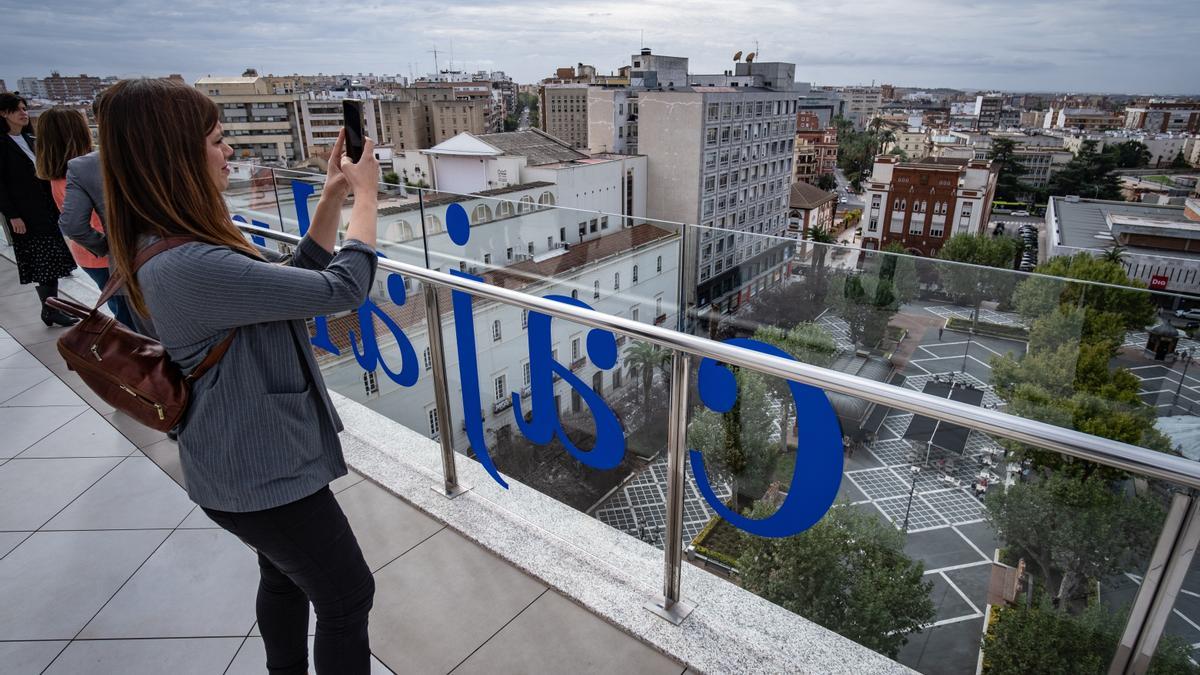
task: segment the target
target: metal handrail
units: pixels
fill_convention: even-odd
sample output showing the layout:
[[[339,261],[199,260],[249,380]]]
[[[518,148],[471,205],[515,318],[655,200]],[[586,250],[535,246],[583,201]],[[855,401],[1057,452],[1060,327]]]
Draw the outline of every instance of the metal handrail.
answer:
[[[379,259],[378,264],[382,268],[426,282],[585,325],[626,335],[667,348],[862,399],[878,404],[938,419],[1085,460],[1200,490],[1200,463],[1191,460],[1005,413],[902,388],[862,377],[765,354],[658,326],[571,305],[389,259]],[[250,234],[294,245],[300,241],[300,236],[237,223],[242,230]]]

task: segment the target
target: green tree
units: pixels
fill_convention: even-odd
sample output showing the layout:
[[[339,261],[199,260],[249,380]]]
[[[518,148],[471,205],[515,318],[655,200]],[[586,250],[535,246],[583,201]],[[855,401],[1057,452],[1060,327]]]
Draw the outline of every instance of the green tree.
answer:
[[[972,308],[972,329],[977,324],[980,305],[985,300],[1006,301],[1017,283],[1017,275],[1012,272],[1013,264],[1020,250],[1020,242],[1010,237],[997,237],[969,234],[957,234],[950,238],[938,253],[938,258],[947,261],[966,264],[951,264],[939,266],[940,277],[946,291],[959,303]]]
[[[696,407],[687,431],[687,446],[703,453],[707,470],[729,483],[734,495],[746,495],[754,499],[761,497],[767,486],[767,480],[779,454],[778,448],[770,443],[771,418],[768,388],[764,377],[752,371],[740,370],[736,373],[739,395],[732,409],[725,413],[716,413],[703,406]]]
[[[891,283],[892,291],[898,304],[902,305],[917,297],[920,289],[920,281],[917,273],[915,257],[908,254],[902,245],[894,241],[883,247],[882,254],[877,254],[870,257],[865,266],[867,270],[871,271],[881,278]]]
[[[995,195],[996,199],[1002,201],[1018,201],[1028,190],[1021,182],[1020,178],[1028,172],[1015,153],[1015,144],[1011,139],[1003,138],[997,138],[992,141],[989,157],[992,161],[993,167],[998,170]]]
[[[1100,606],[1091,606],[1076,617],[1055,609],[1044,595],[1030,608],[998,608],[995,620],[983,640],[984,675],[1026,675],[1030,673],[1053,673],[1063,675],[1091,675],[1106,671],[1115,653],[1127,612],[1115,613]],[[1173,636],[1163,636],[1148,670],[1149,675],[1195,675],[1200,669],[1189,660],[1190,648]]]
[[[1083,142],[1077,155],[1049,179],[1048,192],[1053,195],[1078,195],[1098,199],[1123,200],[1118,177],[1114,172],[1115,160],[1113,154],[1097,152],[1097,142],[1089,140]]]
[[[833,362],[837,354],[836,344],[832,337],[825,329],[814,323],[802,323],[788,329],[777,326],[766,325],[758,328],[753,335],[753,339],[778,347],[801,362],[822,367],[829,367]],[[781,404],[781,452],[787,452],[787,439],[790,428],[791,415],[795,405],[789,390],[787,381],[776,378],[770,378],[772,393]]]
[[[1148,148],[1141,142],[1134,140],[1124,142],[1107,146],[1103,152],[1112,156],[1115,167],[1120,168],[1141,168],[1149,165],[1152,155]]]
[[[899,307],[891,282],[872,274],[843,274],[832,281],[826,304],[848,324],[851,341],[857,345],[870,349],[874,348],[885,335],[888,323]]]
[[[388,171],[383,174],[382,179],[384,183],[391,185],[400,185],[400,178],[398,174],[394,171]]]
[[[1156,309],[1142,281],[1129,278],[1123,264],[1107,259],[1112,256],[1094,257],[1084,251],[1072,256],[1058,256],[1043,263],[1034,270],[1042,276],[1031,276],[1022,281],[1013,293],[1013,303],[1017,311],[1028,323],[1061,307],[1078,307],[1086,310],[1085,323],[1079,338],[1090,341],[1114,341],[1119,345],[1126,330],[1141,330],[1155,319]]]
[[[1181,149],[1172,160],[1169,166],[1172,169],[1187,169],[1191,168]]]
[[[833,174],[826,174],[828,173],[819,175],[816,186],[823,190],[832,191],[837,188],[837,181]]]
[[[933,620],[936,613],[929,595],[933,585],[923,579],[923,565],[904,554],[904,536],[875,517],[847,504],[833,507],[818,523],[799,535],[777,539],[749,537],[738,566],[745,588],[869,648],[895,658],[911,632],[919,630]],[[760,518],[770,515],[776,507],[765,500],[756,504],[750,516]]]
[[[625,361],[628,365],[632,375],[640,375],[642,382],[642,406],[648,406],[650,401],[654,370],[659,370],[663,372],[665,378],[669,379],[670,365],[672,357],[670,351],[648,342],[634,342],[625,353]]]
[[[1009,546],[1015,547],[1036,567],[1046,589],[1058,587],[1054,597],[1060,605],[1071,600],[1084,581],[1101,579],[1131,569],[1142,569],[1159,531],[1163,516],[1162,508],[1149,498],[1122,494],[1102,479],[1078,480],[1054,471],[1036,480],[1020,482],[1005,490],[991,491],[985,500],[986,517],[995,526]]]

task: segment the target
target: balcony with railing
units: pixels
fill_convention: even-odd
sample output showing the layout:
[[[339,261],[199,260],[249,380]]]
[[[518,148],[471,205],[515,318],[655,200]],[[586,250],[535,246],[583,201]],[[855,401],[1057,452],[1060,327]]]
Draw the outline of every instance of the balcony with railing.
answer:
[[[1114,284],[1006,271],[809,242],[803,261],[793,258],[792,239],[739,234],[733,269],[722,272],[721,295],[698,293],[705,228],[536,203],[556,187],[538,184],[487,195],[459,195],[385,185],[380,187],[380,271],[369,301],[355,313],[312,319],[309,333],[345,425],[347,463],[384,495],[507,564],[502,569],[576,604],[583,617],[676,666],[702,672],[1066,672],[1193,672],[1200,614],[1191,606],[1200,586],[1191,558],[1200,533],[1197,415],[1200,380],[1185,371],[1195,341],[1170,327],[1145,330],[1183,299]],[[234,218],[259,245],[288,250],[303,236],[322,178],[298,172],[241,166],[227,198]],[[549,665],[536,656],[562,648],[545,639],[483,641],[469,648],[505,656],[513,671],[598,669],[583,656]],[[412,628],[393,621],[373,630],[376,645]],[[609,228],[564,241],[577,225],[606,217]],[[593,639],[558,627],[557,639],[572,649]],[[784,254],[774,267],[752,257],[755,245]],[[390,581],[406,588],[420,582],[395,571]],[[438,604],[437,587],[422,596]]]

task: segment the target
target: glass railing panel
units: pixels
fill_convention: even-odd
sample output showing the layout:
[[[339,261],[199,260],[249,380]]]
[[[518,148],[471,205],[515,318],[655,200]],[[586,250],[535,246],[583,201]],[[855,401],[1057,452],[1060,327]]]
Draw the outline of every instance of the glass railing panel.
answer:
[[[1161,639],[1150,663],[1149,673],[1199,673],[1200,649],[1200,561],[1194,556],[1183,580],[1182,585],[1170,608]],[[1121,610],[1132,602],[1132,595],[1142,582],[1142,578],[1135,575],[1127,575],[1122,579],[1113,580],[1114,588],[1118,582],[1125,584],[1119,593],[1113,593],[1108,604]]]

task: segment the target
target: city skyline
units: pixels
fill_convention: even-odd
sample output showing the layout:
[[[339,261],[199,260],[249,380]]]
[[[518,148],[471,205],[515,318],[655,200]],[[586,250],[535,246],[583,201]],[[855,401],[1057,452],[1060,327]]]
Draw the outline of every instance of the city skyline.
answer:
[[[643,44],[657,53],[689,57],[694,74],[728,70],[734,51],[758,51],[761,60],[797,63],[796,79],[822,85],[888,83],[902,87],[1139,94],[1188,95],[1200,90],[1181,58],[1200,37],[1194,23],[1175,21],[1174,4],[1154,0],[1132,9],[1125,3],[1076,1],[1055,4],[1051,12],[1040,2],[977,3],[969,8],[936,0],[914,0],[898,13],[894,4],[873,0],[835,7],[768,2],[731,15],[728,5],[703,0],[682,13],[663,2],[622,3],[530,2],[506,13],[472,0],[415,8],[337,3],[319,8],[269,3],[168,7],[158,2],[111,2],[11,7],[6,13],[9,47],[1,77],[12,90],[22,76],[44,76],[54,69],[65,75],[131,76],[181,73],[190,82],[204,75],[238,75],[247,67],[263,73],[385,73],[420,77],[435,70],[432,49],[438,49],[438,66],[468,70],[502,70],[519,82],[532,83],[552,74],[554,68],[584,62],[604,73],[624,65]]]

